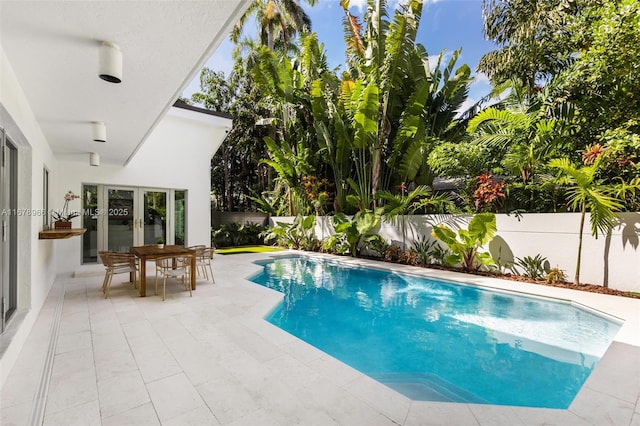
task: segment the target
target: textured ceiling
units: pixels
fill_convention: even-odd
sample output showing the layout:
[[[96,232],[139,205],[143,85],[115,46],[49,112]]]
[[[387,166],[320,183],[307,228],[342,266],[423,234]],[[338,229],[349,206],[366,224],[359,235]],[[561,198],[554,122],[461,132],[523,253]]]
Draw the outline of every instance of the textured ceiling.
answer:
[[[4,1],[0,2],[0,42],[47,140],[58,158],[87,161],[87,152],[99,152],[103,164],[125,164],[157,123],[225,37],[248,5],[248,0],[160,1]],[[98,52],[101,41],[111,41],[119,45],[123,54],[123,82],[119,84],[108,83],[98,78]],[[106,124],[108,141],[104,143],[92,142],[91,121],[101,121]]]

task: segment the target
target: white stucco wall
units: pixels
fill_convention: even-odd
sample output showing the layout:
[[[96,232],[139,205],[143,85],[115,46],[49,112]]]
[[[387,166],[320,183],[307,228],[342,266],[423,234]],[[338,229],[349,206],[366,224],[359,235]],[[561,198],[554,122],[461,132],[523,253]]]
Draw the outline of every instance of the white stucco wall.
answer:
[[[1,108],[0,125],[5,128],[7,135],[18,148],[18,209],[43,209],[43,197],[42,184],[44,166],[50,171],[53,180],[57,167],[56,160],[27,101],[23,91],[4,53],[0,46],[0,100]],[[3,383],[27,336],[56,277],[54,245],[52,241],[38,240],[38,232],[42,230],[42,217],[18,216],[18,261],[17,279],[18,283],[17,312],[8,325],[6,334],[11,337],[0,337],[3,350],[0,368],[0,384]]]
[[[210,245],[211,216],[210,211],[210,161],[213,154],[226,135],[224,127],[218,124],[199,121],[199,113],[188,111],[176,111],[173,107],[169,114],[164,117],[129,164],[125,166],[105,165],[94,167],[89,165],[88,156],[82,161],[60,161],[59,165],[60,169],[59,178],[56,182],[52,208],[62,208],[64,194],[70,190],[77,194],[81,193],[82,183],[177,189],[187,190],[187,223],[186,238],[188,245]],[[56,250],[61,254],[57,260],[57,273],[69,273],[82,270],[81,264],[81,249],[80,238],[56,241]],[[80,218],[75,218],[73,227],[80,227]],[[75,200],[74,208],[80,208],[80,200]],[[231,126],[231,120],[224,119],[224,123]]]
[[[511,262],[516,258],[540,255],[547,258],[551,267],[558,267],[566,272],[568,280],[573,281],[576,266],[580,213],[544,213],[542,214],[524,214],[519,217],[501,214],[496,215],[497,227],[497,235],[488,247],[495,260],[500,256],[502,263]],[[626,291],[640,292],[640,212],[618,214],[621,222],[609,235],[600,235],[598,239],[592,238],[587,215],[583,237],[583,245],[580,281]],[[407,216],[406,244],[408,248],[422,235],[430,236],[433,227],[443,222],[453,229],[467,226],[471,216],[433,215]],[[383,222],[379,232],[387,241],[402,245],[402,233],[399,225]],[[316,223],[316,233],[320,239],[327,236],[333,231],[328,218],[323,218]],[[272,225],[279,221],[289,223],[293,220],[292,216],[271,218]]]

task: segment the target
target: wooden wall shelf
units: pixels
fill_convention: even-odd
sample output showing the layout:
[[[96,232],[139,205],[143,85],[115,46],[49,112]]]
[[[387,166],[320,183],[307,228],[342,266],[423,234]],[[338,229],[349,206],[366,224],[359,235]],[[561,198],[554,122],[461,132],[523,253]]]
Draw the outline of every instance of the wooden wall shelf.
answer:
[[[74,228],[72,229],[56,229],[46,230],[39,233],[39,239],[66,239],[84,234],[87,230],[83,228]]]

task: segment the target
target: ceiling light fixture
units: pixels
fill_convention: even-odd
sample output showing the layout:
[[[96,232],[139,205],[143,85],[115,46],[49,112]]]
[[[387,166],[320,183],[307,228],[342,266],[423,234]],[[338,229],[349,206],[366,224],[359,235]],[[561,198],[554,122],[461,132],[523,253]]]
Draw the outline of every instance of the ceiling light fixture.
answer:
[[[122,80],[122,52],[117,44],[105,41],[100,45],[99,54],[99,77],[107,82],[116,83],[120,83]]]
[[[93,141],[98,142],[106,142],[106,127],[104,123],[95,121],[92,124]]]
[[[89,156],[89,164],[92,166],[99,166],[100,164],[100,157],[98,153],[92,152],[91,152]]]

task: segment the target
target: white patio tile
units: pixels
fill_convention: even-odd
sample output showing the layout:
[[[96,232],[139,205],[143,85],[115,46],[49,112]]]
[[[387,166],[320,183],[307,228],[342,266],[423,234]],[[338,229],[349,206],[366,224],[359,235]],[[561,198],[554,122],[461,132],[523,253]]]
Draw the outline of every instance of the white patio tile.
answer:
[[[571,404],[569,411],[592,424],[597,425],[625,425],[630,423],[634,413],[635,403],[631,403],[584,387],[581,392],[583,397]]]
[[[227,424],[235,422],[248,414],[256,411],[260,408],[256,403],[255,399],[243,385],[243,384],[232,378],[230,373],[226,377],[222,376],[217,379],[209,381],[197,387],[198,392],[218,421],[222,424]]]
[[[261,363],[256,360],[244,351],[237,351],[234,357],[225,358],[220,360],[219,365],[229,371],[235,379],[246,385],[244,386],[252,391],[262,389],[268,382],[274,378],[274,372],[268,366]]]
[[[5,384],[0,391],[0,412],[9,407],[27,402],[31,403],[33,399],[40,382],[41,376],[41,368],[42,362],[36,362],[31,367],[23,368],[13,368]]]
[[[367,402],[370,406],[374,407],[386,416],[398,423],[402,423],[406,416],[412,402],[410,399],[367,376],[360,375],[357,379],[353,380],[343,388]]]
[[[298,393],[291,389],[279,380],[275,379],[267,382],[258,390],[253,395],[258,405],[262,408],[280,423],[285,425],[292,424],[300,424],[306,413],[309,409],[304,400]],[[310,411],[317,412],[313,407]]]
[[[349,425],[374,425],[398,424],[390,419],[383,415],[374,407],[345,390],[329,380],[321,378],[311,385],[296,392],[298,398],[304,401],[304,405],[312,410],[324,412],[338,424]]]
[[[321,375],[339,386],[344,386],[359,377],[361,373],[345,364],[323,353],[322,357],[316,360],[311,361],[308,365],[318,372]]]
[[[109,417],[128,410],[148,403],[150,400],[146,387],[139,372],[135,371],[115,374],[111,377],[98,381],[98,390],[101,413],[102,417]]]
[[[96,354],[95,359],[96,364],[95,368],[98,382],[109,380],[116,375],[138,371],[138,366],[130,350],[128,349],[117,349],[110,353],[102,352],[100,354]]]
[[[259,362],[267,361],[282,355],[282,350],[266,339],[241,324],[228,322],[222,325],[223,331],[238,347],[242,349]]]
[[[74,351],[82,349],[92,349],[92,338],[90,330],[84,330],[84,331],[62,334],[59,335],[56,347],[56,354]]]
[[[195,387],[219,376],[215,368],[211,368],[217,365],[215,357],[208,353],[208,346],[202,344],[190,336],[181,336],[180,338],[168,340],[165,342],[169,350],[182,370],[186,375]]]
[[[290,389],[294,391],[310,386],[320,378],[319,374],[311,368],[290,355],[284,354],[264,364],[273,371],[275,376]]]
[[[93,355],[91,350],[80,350],[56,355],[54,361],[49,388],[46,408],[45,417],[69,408],[83,405],[90,402],[98,400],[95,369]]]
[[[109,417],[102,417],[102,426],[159,426],[160,423],[153,405],[150,402],[136,407]]]
[[[259,410],[249,412],[240,418],[230,423],[226,423],[226,425],[231,426],[253,426],[257,425],[266,426],[282,426],[282,424],[273,419],[270,414],[266,410],[262,409],[257,409]]]
[[[139,317],[138,321],[122,324],[122,328],[126,339],[128,343],[132,348],[138,345],[145,345],[155,343],[161,343],[162,341],[149,321],[143,317]]]
[[[469,404],[468,407],[481,425],[504,426],[524,426],[525,424],[522,420],[518,418],[514,410],[510,407],[478,404]]]
[[[178,374],[173,376],[159,380],[155,382],[147,384],[148,391],[161,423],[206,405],[196,390],[184,374]]]
[[[585,385],[576,397],[576,401],[581,400],[581,393],[589,389],[591,389],[614,397],[635,404],[640,396],[640,359],[637,348],[623,343],[613,342],[607,352],[607,356],[600,360],[586,382]],[[618,368],[619,365],[626,365],[626,368]]]
[[[549,425],[568,426],[605,426],[605,425],[590,423],[571,412],[566,410],[537,408],[519,407],[514,407],[513,411],[516,415],[518,419],[528,426],[545,426]],[[487,426],[492,425],[489,422]],[[609,426],[614,426],[613,424]]]
[[[0,424],[4,426],[21,426],[28,425],[29,423],[33,405],[32,400],[8,406],[2,404],[0,406]]]
[[[322,360],[327,358],[326,354],[313,346],[296,338],[295,338],[288,343],[282,346],[281,349],[301,362],[308,365],[316,361],[322,364]]]
[[[133,354],[135,358],[137,366],[145,383],[149,383],[182,372],[182,368],[178,364],[173,356],[163,343],[159,342],[142,345],[137,345],[133,347]]]
[[[420,425],[437,425],[478,426],[480,423],[473,414],[468,405],[464,404],[427,402],[422,401],[418,402],[413,401],[405,421],[403,424],[407,426]]]
[[[57,413],[45,415],[43,426],[97,426],[101,425],[100,410],[100,405],[97,400],[78,406],[76,406],[57,412]]]
[[[163,426],[199,426],[203,425],[212,426],[221,424],[206,406],[202,406],[162,422]]]
[[[67,334],[77,333],[90,331],[89,320],[89,315],[86,303],[78,302],[78,305],[82,306],[85,308],[68,313],[63,312],[60,323],[60,328],[59,332],[61,336]],[[65,305],[67,306],[71,303],[66,300],[66,295],[65,297]]]

